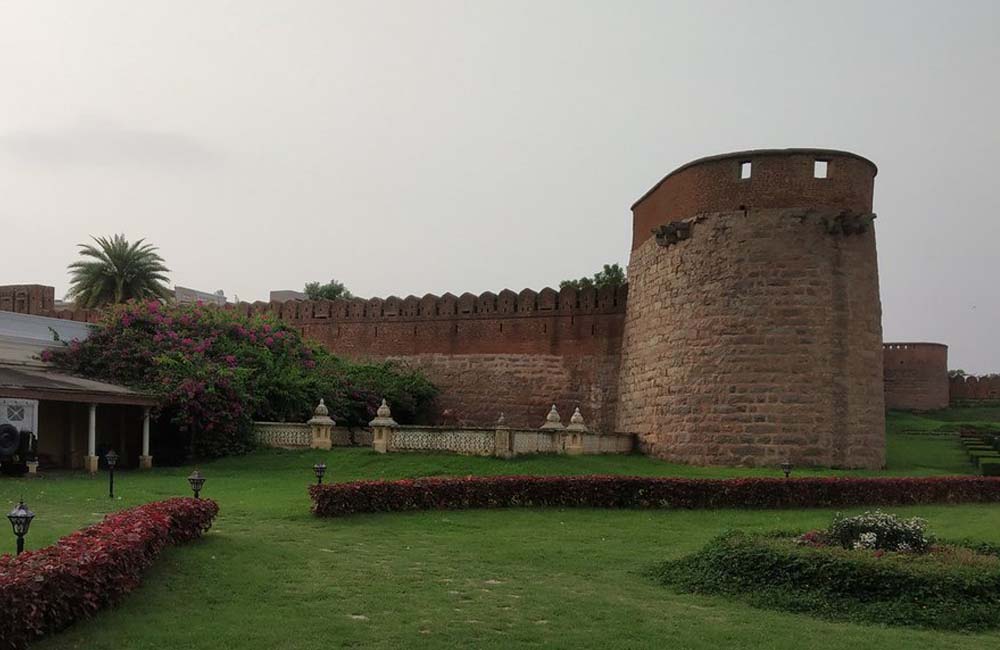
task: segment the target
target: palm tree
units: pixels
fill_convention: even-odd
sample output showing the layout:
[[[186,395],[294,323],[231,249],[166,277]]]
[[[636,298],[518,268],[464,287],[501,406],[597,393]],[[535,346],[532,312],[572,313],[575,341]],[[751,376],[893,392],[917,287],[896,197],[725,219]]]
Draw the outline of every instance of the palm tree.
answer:
[[[110,237],[92,237],[97,245],[81,244],[80,255],[86,258],[68,266],[72,276],[68,295],[81,307],[92,308],[111,303],[120,303],[132,299],[169,298],[169,289],[163,284],[168,278],[163,274],[170,271],[165,266],[155,247],[141,239],[131,244],[121,234]]]

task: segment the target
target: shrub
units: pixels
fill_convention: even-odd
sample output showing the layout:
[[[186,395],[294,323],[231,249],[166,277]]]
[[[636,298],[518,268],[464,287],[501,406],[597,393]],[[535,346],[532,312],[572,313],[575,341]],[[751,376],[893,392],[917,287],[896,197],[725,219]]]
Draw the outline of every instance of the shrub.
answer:
[[[389,512],[415,510],[531,506],[618,508],[787,508],[980,502],[1000,502],[1000,479],[978,477],[889,478],[823,478],[783,479],[770,478],[716,479],[656,478],[617,476],[521,476],[471,477],[464,478],[434,478],[388,481],[365,481],[316,485],[309,487],[314,514],[334,517],[358,513]]]
[[[219,509],[213,501],[188,498],[175,498],[109,514],[102,522],[77,531],[46,548],[25,552],[19,556],[0,555],[0,650],[20,650],[33,640],[61,629],[80,619],[90,616],[99,609],[114,604],[140,584],[142,574],[166,545],[183,543],[196,538],[209,529]]]
[[[1000,603],[1000,549],[990,545],[960,544],[932,547],[925,556],[797,544],[787,534],[755,535],[737,531],[717,537],[696,554],[660,565],[651,572],[663,583],[688,592],[738,596],[757,606],[831,618],[878,624],[905,625],[954,630],[981,630],[1000,626],[996,613]]]
[[[981,471],[984,476],[1000,476],[1000,459],[989,459],[987,460],[983,460],[980,464]]]
[[[326,399],[335,420],[354,426],[367,423],[373,416],[382,397],[387,397],[402,423],[429,410],[437,390],[418,373],[387,364],[357,365],[335,358],[326,351],[303,340],[299,332],[268,316],[245,316],[234,311],[199,305],[166,305],[153,301],[121,305],[107,311],[99,327],[84,342],[74,342],[61,351],[44,353],[44,358],[71,372],[127,385],[157,395],[161,402],[156,414],[159,422],[169,422],[174,429],[171,437],[184,451],[207,457],[242,453],[253,447],[252,420],[305,422],[320,398]]]
[[[926,531],[926,521],[920,518],[902,519],[894,515],[876,510],[847,518],[838,514],[827,532],[828,538],[846,548],[895,551],[924,553],[929,549],[935,538]]]

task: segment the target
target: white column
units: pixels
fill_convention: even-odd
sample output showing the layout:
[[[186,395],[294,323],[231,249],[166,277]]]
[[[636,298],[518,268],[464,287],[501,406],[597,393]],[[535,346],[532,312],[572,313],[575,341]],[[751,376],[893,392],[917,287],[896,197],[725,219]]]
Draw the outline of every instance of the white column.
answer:
[[[143,413],[142,446],[142,452],[140,458],[140,469],[152,469],[152,458],[149,451],[150,431],[150,408],[145,406]]]
[[[96,418],[97,404],[93,403],[89,405],[88,440],[87,455],[84,460],[84,465],[86,470],[93,474],[98,471],[98,459],[96,455]]]
[[[90,404],[89,407],[88,443],[88,456],[96,456],[96,416],[97,404]]]

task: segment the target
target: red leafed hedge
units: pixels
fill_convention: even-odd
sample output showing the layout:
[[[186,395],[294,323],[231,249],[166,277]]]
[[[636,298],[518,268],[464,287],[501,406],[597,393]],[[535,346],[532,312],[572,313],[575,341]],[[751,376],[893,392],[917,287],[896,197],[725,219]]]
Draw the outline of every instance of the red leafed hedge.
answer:
[[[61,629],[101,608],[115,603],[140,584],[142,574],[165,546],[193,540],[209,529],[219,509],[214,501],[189,498],[175,498],[109,514],[102,522],[77,531],[48,547],[24,553],[16,557],[9,555],[0,556],[0,650],[20,650],[33,640]]]
[[[365,481],[311,486],[312,511],[319,516],[338,516],[361,513],[438,509],[486,508],[528,506],[615,508],[671,508],[694,509],[723,508],[793,508],[981,502],[1000,502],[1000,478],[983,477],[885,478],[814,478],[792,479],[768,478],[716,479],[655,478],[602,476],[514,476],[422,479],[389,481]]]

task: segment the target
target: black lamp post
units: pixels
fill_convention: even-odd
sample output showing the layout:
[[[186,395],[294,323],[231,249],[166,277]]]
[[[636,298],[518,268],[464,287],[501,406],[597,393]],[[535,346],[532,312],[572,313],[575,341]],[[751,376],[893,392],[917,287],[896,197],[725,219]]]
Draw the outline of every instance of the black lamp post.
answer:
[[[16,547],[16,554],[19,555],[24,551],[24,537],[27,533],[35,514],[26,507],[22,498],[18,506],[8,514],[14,533],[17,538]]]
[[[793,467],[790,462],[785,462],[781,464],[781,470],[783,471],[785,478],[789,478],[791,472]]]
[[[205,477],[201,474],[200,470],[196,468],[191,475],[187,479],[196,499],[200,499],[200,492],[205,482]]]
[[[109,498],[114,498],[114,469],[120,456],[112,449],[106,454],[105,459],[107,463],[109,471]]]
[[[324,475],[327,468],[325,463],[317,463],[313,467],[314,472],[317,479],[317,485],[322,485]]]

